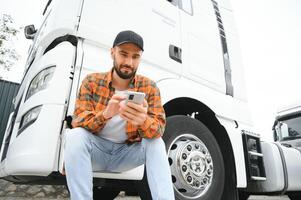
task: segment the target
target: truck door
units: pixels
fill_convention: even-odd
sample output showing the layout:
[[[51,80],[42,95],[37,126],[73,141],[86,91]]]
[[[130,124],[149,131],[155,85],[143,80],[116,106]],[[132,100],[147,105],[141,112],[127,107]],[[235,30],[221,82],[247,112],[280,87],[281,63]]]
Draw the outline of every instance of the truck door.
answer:
[[[97,71],[102,72],[110,70],[113,63],[109,53],[116,35],[121,31],[126,30],[133,30],[142,36],[144,40],[144,51],[138,73],[143,74],[156,81],[165,78],[178,77],[181,73],[181,51],[179,13],[177,4],[172,1],[162,0],[135,0],[129,1],[118,0],[114,1],[85,1],[78,31],[79,36],[85,38],[84,47],[84,56],[81,80],[89,73]]]
[[[68,42],[62,42],[56,46],[35,59],[30,67],[23,80],[17,97],[21,97],[17,103],[19,107],[15,121],[12,125],[12,131],[9,131],[5,134],[5,138],[10,137],[9,147],[6,152],[1,155],[1,166],[2,170],[0,176],[11,175],[38,175],[45,176],[58,169],[58,156],[60,141],[60,135],[66,111],[66,106],[69,96],[70,88],[72,81],[70,77],[73,70],[75,59],[75,55],[76,47]]]
[[[226,93],[226,82],[229,82],[229,94],[232,95],[231,88],[231,78],[228,73],[229,69],[228,55],[225,42],[225,32],[223,29],[223,25],[216,1],[206,0],[201,1],[197,0],[179,0],[181,12],[180,12],[183,34],[182,40],[185,51],[183,54],[183,64],[185,72],[185,75],[202,84],[219,92]],[[221,42],[223,39],[223,45]]]
[[[167,77],[176,77],[182,74],[182,49],[180,29],[179,11],[177,1],[173,0],[172,1],[162,0],[153,0],[155,1],[150,1],[152,5],[148,5],[151,7],[149,18],[145,19],[144,27],[146,27],[144,34],[146,43],[144,56],[146,60],[154,64],[147,64],[150,66],[141,67],[141,71],[143,71],[147,76],[152,75],[151,79],[157,79],[162,74],[167,71],[172,73],[170,74],[166,74]],[[158,72],[156,68],[162,69]]]

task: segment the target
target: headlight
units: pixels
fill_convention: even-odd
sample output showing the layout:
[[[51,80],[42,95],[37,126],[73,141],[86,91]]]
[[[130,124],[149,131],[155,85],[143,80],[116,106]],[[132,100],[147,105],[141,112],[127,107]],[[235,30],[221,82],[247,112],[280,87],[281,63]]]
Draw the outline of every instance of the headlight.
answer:
[[[31,82],[29,86],[25,100],[26,100],[33,95],[38,92],[44,89],[48,86],[48,84],[52,77],[55,69],[55,66],[53,66],[48,68],[47,68],[38,73]]]
[[[38,106],[33,108],[23,115],[21,121],[19,130],[18,135],[27,127],[31,125],[37,118],[41,110],[42,106]]]

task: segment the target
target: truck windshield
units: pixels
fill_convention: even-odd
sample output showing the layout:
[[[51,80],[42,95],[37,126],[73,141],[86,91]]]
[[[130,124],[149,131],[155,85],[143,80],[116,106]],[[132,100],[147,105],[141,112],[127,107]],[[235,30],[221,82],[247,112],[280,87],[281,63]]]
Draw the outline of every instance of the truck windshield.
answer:
[[[280,129],[281,131],[281,140],[289,140],[300,139],[301,137],[301,116],[297,116],[299,117],[296,117],[285,120],[280,121],[281,125],[282,124]],[[284,127],[286,128],[283,128]]]

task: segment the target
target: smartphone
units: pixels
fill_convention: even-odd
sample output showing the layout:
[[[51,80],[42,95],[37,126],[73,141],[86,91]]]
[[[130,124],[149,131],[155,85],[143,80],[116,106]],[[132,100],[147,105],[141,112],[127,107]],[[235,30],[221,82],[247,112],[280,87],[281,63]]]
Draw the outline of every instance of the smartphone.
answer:
[[[129,91],[127,93],[126,103],[128,102],[132,102],[138,104],[143,104],[144,99],[145,97],[145,93],[141,92],[137,92]]]

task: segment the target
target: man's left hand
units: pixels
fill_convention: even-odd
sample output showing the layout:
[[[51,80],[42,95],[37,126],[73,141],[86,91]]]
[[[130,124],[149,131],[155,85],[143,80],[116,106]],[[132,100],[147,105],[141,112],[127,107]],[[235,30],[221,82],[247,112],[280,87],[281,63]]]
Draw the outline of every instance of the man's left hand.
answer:
[[[127,104],[126,105],[125,101],[120,102],[120,106],[119,113],[122,118],[127,121],[133,124],[134,125],[138,126],[143,124],[147,118],[147,109],[148,105],[146,100],[144,99],[143,105],[136,104],[132,102],[127,102]]]

